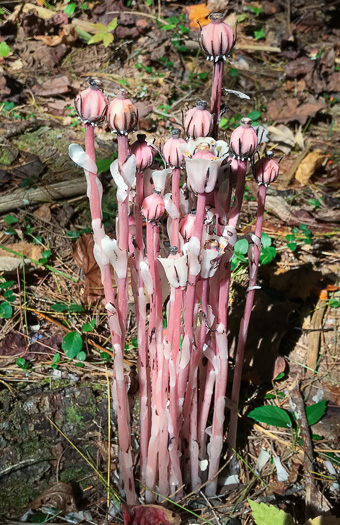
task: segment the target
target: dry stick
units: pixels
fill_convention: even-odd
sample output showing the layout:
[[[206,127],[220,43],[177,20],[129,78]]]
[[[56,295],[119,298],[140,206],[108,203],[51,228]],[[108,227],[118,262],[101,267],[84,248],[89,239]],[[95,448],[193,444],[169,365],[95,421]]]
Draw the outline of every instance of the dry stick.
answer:
[[[300,391],[298,382],[296,379],[290,388],[289,387],[291,404],[295,414],[297,422],[300,428],[301,436],[303,444],[304,454],[305,477],[306,479],[305,483],[306,491],[305,499],[306,505],[306,520],[314,515],[314,511],[320,511],[317,507],[318,495],[318,491],[314,481],[312,473],[315,469],[313,464],[314,462],[313,448],[311,436],[305,409],[304,401]]]
[[[131,444],[128,413],[127,406],[127,396],[124,377],[124,346],[122,342],[122,334],[120,324],[115,306],[115,299],[109,261],[103,256],[105,262],[100,266],[104,291],[108,314],[108,321],[115,359],[114,364],[114,373],[116,381],[117,395],[117,407],[119,444],[120,444],[122,464],[123,469],[127,502],[131,504],[136,503],[136,494],[134,484],[133,466],[131,450]],[[95,244],[101,249],[101,241],[105,235],[104,228],[102,222],[101,200],[102,192],[102,186],[95,173],[89,172],[89,197],[93,231],[94,233]],[[94,134],[94,128],[89,124],[85,124],[85,151],[92,161],[95,162]]]
[[[225,417],[225,398],[227,385],[228,367],[227,315],[228,313],[229,293],[231,274],[231,258],[226,264],[226,269],[225,274],[220,283],[217,328],[215,333],[216,343],[216,355],[219,360],[219,370],[216,378],[215,397],[215,403],[211,436],[210,442],[208,446],[209,464],[209,470],[208,477],[215,479],[206,485],[206,495],[211,496],[216,494],[217,484],[217,477],[214,476],[218,470],[223,444],[223,428]],[[245,179],[247,162],[238,160],[238,167],[234,203],[231,211],[226,234],[233,238],[233,234],[237,227],[241,210],[245,185]]]
[[[255,294],[259,260],[261,251],[258,245],[255,243],[253,249],[253,259],[252,266],[253,270],[250,276],[249,283],[243,317],[240,325],[238,343],[236,353],[235,365],[231,399],[231,407],[229,431],[228,442],[229,450],[229,454],[233,454],[232,449],[236,450],[237,425],[238,421],[238,408],[240,387],[241,383],[244,354],[248,331],[250,318],[254,300]],[[255,232],[255,237],[260,241],[261,238],[267,188],[263,183],[259,187],[258,205]]]
[[[144,258],[143,227],[143,221],[141,213],[141,207],[143,200],[143,172],[137,170],[136,177],[136,246],[135,253],[138,282],[138,309],[137,313],[138,321],[138,332],[137,336],[138,342],[138,370],[140,394],[140,467],[142,484],[145,484],[145,475],[149,442],[151,429],[151,396],[150,373],[147,349],[146,314],[146,300],[144,290],[144,283],[142,278],[140,265]]]

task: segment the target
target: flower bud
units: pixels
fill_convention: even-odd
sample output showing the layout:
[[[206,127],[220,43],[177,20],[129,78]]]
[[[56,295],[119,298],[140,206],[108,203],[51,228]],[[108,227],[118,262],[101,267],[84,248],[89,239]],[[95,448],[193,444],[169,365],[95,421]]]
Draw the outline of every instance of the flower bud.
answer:
[[[211,23],[201,28],[200,39],[200,44],[203,51],[206,55],[208,60],[216,62],[225,59],[232,49],[234,45],[234,33],[232,28],[222,20],[223,15],[219,13],[209,15]]]
[[[254,165],[254,175],[256,180],[259,185],[263,184],[263,185],[267,186],[272,183],[277,179],[279,172],[279,163],[272,158],[273,153],[271,151],[267,151],[265,156],[258,160]]]
[[[193,236],[194,232],[196,217],[196,210],[192,210],[191,213],[182,218],[180,222],[180,232],[185,242],[189,241],[192,236]]]
[[[108,100],[99,88],[95,80],[91,79],[89,82],[91,86],[78,94],[74,102],[76,110],[81,120],[85,123],[94,125],[99,124],[104,120],[107,109]]]
[[[121,135],[126,135],[134,130],[138,122],[138,112],[132,102],[127,96],[126,90],[121,90],[122,92],[109,102],[107,110],[107,121],[111,129]]]
[[[250,158],[254,153],[257,147],[258,143],[258,139],[257,135],[255,131],[251,126],[252,120],[248,118],[242,118],[241,121],[241,125],[234,130],[231,135],[230,140],[230,145],[233,156],[240,160],[246,160]]]
[[[150,222],[158,221],[164,213],[165,209],[165,205],[163,199],[159,193],[153,193],[144,199],[141,208],[141,212],[145,219]]]
[[[136,169],[141,172],[150,167],[153,163],[154,151],[153,147],[145,141],[146,136],[143,134],[137,134],[137,141],[132,144],[131,149],[131,153],[135,155],[136,161]]]
[[[180,144],[186,143],[184,139],[180,138],[181,132],[179,129],[173,129],[171,132],[172,137],[167,140],[164,145],[162,151],[165,162],[172,168],[179,168],[183,166],[184,162],[184,156],[180,149]]]
[[[213,125],[214,117],[206,108],[208,104],[204,101],[201,100],[196,103],[196,107],[191,109],[186,112],[184,120],[184,127],[189,137],[195,139],[199,137],[205,137],[210,135]]]

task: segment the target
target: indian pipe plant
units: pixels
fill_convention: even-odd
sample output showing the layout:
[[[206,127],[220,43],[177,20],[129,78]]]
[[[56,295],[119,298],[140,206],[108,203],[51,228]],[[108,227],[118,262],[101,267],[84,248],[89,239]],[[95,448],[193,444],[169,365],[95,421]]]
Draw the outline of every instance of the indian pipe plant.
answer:
[[[112,345],[114,354],[113,395],[118,424],[119,458],[126,499],[129,504],[136,503],[135,475],[145,489],[145,502],[150,503],[163,497],[177,499],[183,497],[184,489],[196,491],[204,482],[206,495],[215,496],[224,440],[226,436],[230,452],[236,449],[238,407],[244,352],[255,293],[261,246],[261,236],[267,187],[278,177],[278,164],[269,153],[261,159],[257,151],[260,141],[250,119],[244,118],[230,136],[229,143],[217,139],[222,89],[223,63],[234,45],[234,32],[218,14],[213,14],[209,24],[200,30],[201,50],[213,64],[211,107],[201,100],[184,115],[182,138],[180,129],[172,129],[170,137],[159,151],[140,134],[131,146],[128,135],[138,127],[138,112],[124,90],[109,102],[94,80],[75,100],[76,109],[85,127],[85,152],[78,144],[71,144],[69,149],[72,160],[86,172],[94,239],[94,255],[100,268]],[[259,186],[257,216],[254,234],[249,235],[249,277],[244,312],[240,325],[232,384],[229,425],[226,420],[226,396],[228,373],[228,349],[227,326],[232,262],[245,186],[245,178],[249,165]],[[110,238],[104,231],[101,206],[103,189],[97,173],[93,127],[105,121],[117,135],[118,157],[109,168],[117,188],[118,213],[115,226],[116,238]],[[140,427],[139,450],[133,450],[131,444],[132,431],[123,361],[128,317],[128,269],[130,273],[138,333],[138,373],[140,404]],[[162,155],[163,165],[155,169],[154,154]],[[166,317],[166,330],[162,324]]]

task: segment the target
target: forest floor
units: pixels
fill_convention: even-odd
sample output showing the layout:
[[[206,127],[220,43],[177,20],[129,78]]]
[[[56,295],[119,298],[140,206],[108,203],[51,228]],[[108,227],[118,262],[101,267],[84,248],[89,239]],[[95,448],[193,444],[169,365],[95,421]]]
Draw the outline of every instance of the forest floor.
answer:
[[[170,523],[256,524],[304,524],[309,516],[339,515],[340,439],[340,387],[339,350],[340,290],[339,286],[340,238],[340,28],[337,1],[283,0],[256,2],[210,0],[206,3],[141,0],[122,0],[18,3],[7,1],[0,10],[0,521],[14,525],[20,519],[29,523],[124,523],[117,503],[111,497],[110,510],[101,478],[106,477],[109,457],[113,490],[119,493],[116,421],[113,409],[108,413],[112,359],[99,271],[92,254],[91,224],[84,173],[67,157],[70,142],[84,144],[84,131],[73,106],[74,96],[87,86],[87,78],[96,76],[108,97],[124,87],[139,108],[139,129],[159,145],[167,139],[171,126],[181,126],[183,109],[210,98],[211,64],[204,59],[199,47],[197,18],[203,26],[210,11],[224,11],[226,23],[237,27],[237,43],[224,68],[224,88],[246,93],[251,99],[222,95],[227,108],[220,123],[220,138],[226,138],[245,115],[268,130],[267,145],[281,161],[279,180],[269,189],[264,224],[267,250],[259,271],[259,290],[250,326],[244,370],[239,429],[240,482],[231,488],[222,472],[218,497],[208,500],[201,489],[170,508],[177,514]],[[109,165],[117,156],[116,138],[105,127],[95,130],[99,173],[104,186],[103,217],[107,232],[114,232],[116,201]],[[240,246],[234,271],[229,331],[231,363],[247,285],[247,264],[244,251]],[[269,415],[248,417],[251,410],[268,405],[291,412],[291,400],[309,408],[307,429],[287,428]],[[138,421],[138,400],[135,369],[137,354],[135,318],[131,303],[125,358],[135,416]],[[256,212],[257,186],[249,173],[240,223],[242,234],[252,229]],[[253,517],[248,500],[271,504],[293,516],[259,518]],[[261,470],[257,462],[261,449],[267,450],[270,459]],[[340,523],[335,517],[306,523],[332,525]],[[313,435],[310,449],[302,430]],[[305,467],[312,456],[313,472]],[[109,448],[108,429],[111,425],[112,440]],[[71,346],[74,358],[66,358]],[[109,25],[117,17],[117,28]]]

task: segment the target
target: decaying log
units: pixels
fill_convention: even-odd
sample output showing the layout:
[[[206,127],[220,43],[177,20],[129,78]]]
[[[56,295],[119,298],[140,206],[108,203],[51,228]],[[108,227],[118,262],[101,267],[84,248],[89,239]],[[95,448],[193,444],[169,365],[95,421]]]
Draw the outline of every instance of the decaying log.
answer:
[[[37,188],[21,189],[15,191],[11,193],[0,195],[0,213],[11,211],[30,204],[48,202],[53,202],[57,200],[73,197],[86,194],[87,186],[85,177],[80,177],[52,184]]]

